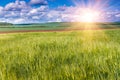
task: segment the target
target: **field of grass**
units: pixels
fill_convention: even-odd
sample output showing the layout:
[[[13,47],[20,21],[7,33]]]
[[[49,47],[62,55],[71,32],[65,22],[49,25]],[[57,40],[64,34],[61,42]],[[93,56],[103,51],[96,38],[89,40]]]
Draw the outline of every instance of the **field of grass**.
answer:
[[[95,23],[93,24],[89,23],[85,24],[87,23],[72,22],[71,23],[69,22],[62,22],[60,23],[48,23],[34,24],[16,24],[12,25],[11,23],[11,25],[6,23],[7,24],[3,23],[5,24],[0,24],[0,32],[11,31],[20,31],[35,30],[58,30],[73,29],[71,30],[76,29],[74,30],[79,29],[85,29],[83,28],[89,25],[90,26],[93,26],[89,28],[92,29],[97,29],[95,28],[104,29],[118,29],[119,28],[120,30],[120,23]]]
[[[0,34],[0,80],[120,80],[120,30],[96,30],[98,31],[92,30],[89,30],[85,31],[80,31],[60,32],[53,32],[33,33],[25,33],[5,34]]]

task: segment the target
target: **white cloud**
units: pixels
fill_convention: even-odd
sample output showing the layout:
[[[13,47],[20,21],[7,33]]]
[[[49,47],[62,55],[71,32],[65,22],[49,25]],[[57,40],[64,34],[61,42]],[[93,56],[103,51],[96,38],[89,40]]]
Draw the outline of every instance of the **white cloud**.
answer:
[[[42,5],[38,7],[36,7],[36,8],[31,6],[24,1],[21,1],[17,0],[16,2],[8,3],[5,7],[1,7],[0,5],[0,21],[8,22],[13,23],[17,23],[32,22],[37,22],[40,20],[37,20],[43,18],[41,17],[45,15],[46,11],[47,9],[48,11],[48,6],[46,5]]]
[[[3,7],[0,6],[0,15],[3,15]]]
[[[17,24],[20,23],[27,21],[26,20],[22,18],[17,18],[19,19],[14,19],[13,22]]]
[[[33,9],[28,13],[30,14],[34,14],[38,12],[37,9]]]
[[[16,0],[18,1],[7,4],[5,7],[0,7],[0,21],[14,23],[27,23],[28,21],[28,23],[32,22],[30,23],[39,22],[55,22],[70,21],[80,21],[81,14],[80,10],[81,8],[77,6],[76,7],[74,6],[75,7],[71,6],[71,7],[62,6],[55,9],[49,9],[49,6],[47,5],[40,5],[36,7],[36,6],[34,7],[30,5],[24,1],[22,1]],[[102,12],[101,19],[110,18],[110,20],[112,16],[116,16],[114,17],[118,18],[120,17],[119,13],[120,15],[120,11],[119,10],[117,11],[112,11]],[[41,3],[47,0],[31,0],[31,3]]]
[[[49,3],[45,0],[31,0],[30,3],[30,4],[35,5],[45,5]]]
[[[25,9],[29,9],[29,7],[26,3],[25,1],[16,1],[15,3],[13,2],[6,5],[4,9],[6,11],[20,11]]]
[[[32,16],[32,19],[38,19],[36,20],[40,19],[39,16]]]
[[[119,14],[115,15],[115,16],[120,18],[120,14]]]
[[[4,8],[0,6],[0,11],[4,10],[2,9]]]

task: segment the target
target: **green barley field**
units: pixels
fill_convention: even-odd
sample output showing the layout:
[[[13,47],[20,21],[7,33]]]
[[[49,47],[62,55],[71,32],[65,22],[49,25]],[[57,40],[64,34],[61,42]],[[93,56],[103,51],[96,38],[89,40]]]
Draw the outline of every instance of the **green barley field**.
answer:
[[[66,31],[60,32],[44,32],[24,33],[4,34],[0,34],[0,80],[120,80],[120,31],[119,29],[117,30],[87,30],[81,31],[83,30],[77,31],[72,31],[64,32]]]

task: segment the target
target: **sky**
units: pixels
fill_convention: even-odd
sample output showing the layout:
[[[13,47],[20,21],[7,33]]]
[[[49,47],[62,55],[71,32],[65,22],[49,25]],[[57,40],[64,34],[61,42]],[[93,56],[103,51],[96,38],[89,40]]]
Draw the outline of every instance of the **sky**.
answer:
[[[92,12],[94,13],[95,11],[98,12],[99,12],[99,18],[98,15],[95,21],[98,22],[119,22],[120,20],[120,1],[118,0],[0,0],[0,22],[7,22],[16,24],[25,23],[37,23],[54,22],[80,22],[84,21],[82,19],[83,13],[81,12],[88,10],[88,9]]]

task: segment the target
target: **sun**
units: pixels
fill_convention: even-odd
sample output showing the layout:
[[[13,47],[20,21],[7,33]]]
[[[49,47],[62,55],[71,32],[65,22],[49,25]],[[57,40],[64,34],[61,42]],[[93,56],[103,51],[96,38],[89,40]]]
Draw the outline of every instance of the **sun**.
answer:
[[[81,15],[81,21],[84,22],[96,22],[99,17],[99,12],[94,10],[86,9],[84,9],[81,13],[80,17]]]

